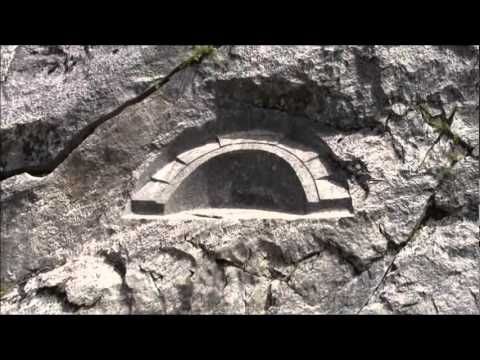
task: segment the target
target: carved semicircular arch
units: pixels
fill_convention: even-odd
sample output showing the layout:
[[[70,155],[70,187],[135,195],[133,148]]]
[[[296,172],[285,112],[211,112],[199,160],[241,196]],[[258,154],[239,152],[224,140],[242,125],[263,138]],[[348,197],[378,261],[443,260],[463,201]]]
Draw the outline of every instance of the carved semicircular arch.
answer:
[[[132,212],[136,214],[155,215],[165,215],[174,212],[169,204],[181,185],[194,173],[205,164],[227,154],[242,154],[252,152],[261,152],[280,159],[289,165],[301,185],[305,198],[306,203],[304,209],[304,214],[319,213],[333,209],[342,209],[351,211],[351,199],[345,184],[340,184],[331,177],[324,162],[316,152],[309,148],[285,138],[282,134],[258,131],[254,132],[250,131],[218,136],[216,141],[211,141],[180,154],[172,161],[154,173],[146,184],[132,196],[131,205]]]

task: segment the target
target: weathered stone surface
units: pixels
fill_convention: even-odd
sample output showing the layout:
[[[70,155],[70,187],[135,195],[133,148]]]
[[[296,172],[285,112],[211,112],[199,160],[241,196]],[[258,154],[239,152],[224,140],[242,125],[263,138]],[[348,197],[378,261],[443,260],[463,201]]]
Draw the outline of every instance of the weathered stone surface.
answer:
[[[448,212],[458,212],[465,217],[474,222],[479,220],[479,189],[480,173],[477,159],[467,158],[458,162],[451,168],[444,171],[444,177],[441,185],[436,191],[435,202],[437,207]]]
[[[0,48],[0,82],[4,82],[6,80],[6,76],[12,59],[15,53],[15,48],[16,50],[17,46],[9,45],[2,45]]]
[[[283,141],[278,144],[279,147],[284,149],[290,152],[295,156],[301,160],[303,162],[307,162],[319,156],[316,152],[304,147],[303,148],[296,145],[289,141]]]
[[[221,146],[217,143],[212,142],[185,152],[177,156],[177,160],[178,159],[186,164],[190,163],[199,157],[206,154],[219,148]]]
[[[318,190],[319,196],[323,199],[329,200],[350,198],[349,197],[348,191],[344,188],[333,182],[328,180],[316,180],[315,182]]]
[[[317,157],[305,163],[314,178],[317,179],[328,176],[329,174],[327,170],[321,160]]]
[[[122,291],[122,278],[112,266],[105,263],[104,259],[90,256],[84,256],[46,273],[41,274],[33,278],[24,285],[21,295],[17,296],[18,302],[14,301],[9,303],[8,299],[2,303],[2,311],[7,312],[33,314],[44,311],[45,306],[48,313],[100,314],[105,312],[128,313],[128,309],[124,302]]]
[[[404,313],[417,314],[478,314],[480,309],[479,298],[479,261],[480,253],[478,224],[459,218],[446,218],[439,221],[431,221],[416,234],[414,239],[401,251],[394,261],[392,270],[387,276],[375,297],[363,312],[375,312],[377,308],[383,308],[382,312],[400,314]]]
[[[143,214],[141,213],[148,214],[163,213],[164,207],[165,202],[163,201],[162,194],[168,186],[168,184],[161,182],[153,181],[148,183],[141,189],[132,196],[131,209],[133,212]]]
[[[416,313],[479,314],[478,150],[479,46],[222,46],[215,56],[181,70],[143,100],[133,104],[128,102],[143,93],[155,78],[165,76],[190,55],[191,47],[133,46],[24,46],[3,48],[1,68],[1,188],[1,313],[145,313],[352,314],[411,314]],[[251,131],[271,131],[313,150],[325,160],[325,170],[338,181],[347,183],[353,206],[354,217],[325,219],[197,219],[135,220],[122,217],[132,195],[150,181],[151,176],[182,153],[212,141],[217,135]],[[422,102],[434,116],[458,108],[450,129],[468,144],[468,148],[444,136],[422,161],[438,135],[415,107]],[[82,137],[81,130],[110,114],[88,137]],[[64,151],[65,156],[50,169],[53,160]],[[78,148],[67,145],[79,138]]]
[[[169,183],[175,180],[175,178],[181,170],[185,168],[187,166],[183,163],[178,161],[172,161],[163,167],[152,176],[152,180],[166,182],[164,183]]]
[[[285,136],[278,133],[266,131],[256,131],[240,132],[229,134],[223,134],[217,136],[219,144],[223,146],[234,144],[249,142],[262,143],[273,144],[277,144]]]
[[[0,171],[7,174],[31,170],[41,172],[43,168],[65,150],[80,132],[102,117],[107,117],[124,104],[147,90],[154,79],[167,75],[190,52],[190,47],[148,46],[19,46],[14,49],[15,54],[11,60],[5,59],[6,65],[2,66],[2,89],[1,93],[2,117],[0,127],[2,142],[2,156],[0,166]]]

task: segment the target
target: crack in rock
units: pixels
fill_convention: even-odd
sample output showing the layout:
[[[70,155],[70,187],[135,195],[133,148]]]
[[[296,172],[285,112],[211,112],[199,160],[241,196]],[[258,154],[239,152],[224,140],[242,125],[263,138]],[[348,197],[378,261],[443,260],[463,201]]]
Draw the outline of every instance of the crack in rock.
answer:
[[[63,310],[67,313],[76,313],[80,310],[84,309],[86,310],[94,308],[99,302],[102,298],[102,295],[100,295],[90,303],[86,304],[82,303],[76,303],[70,300],[66,291],[64,287],[66,284],[60,284],[55,286],[45,286],[38,289],[35,291],[36,296],[52,296],[58,299],[62,304]]]
[[[109,111],[115,107],[120,113],[168,82],[168,75],[149,88],[143,75],[133,89],[134,99],[98,106],[114,106],[89,116],[95,122],[70,134],[43,119],[25,124],[13,124],[20,137],[41,128],[57,136],[45,146],[42,156],[27,158],[44,132],[27,141],[27,151],[18,147],[20,163],[0,164],[0,171],[20,167],[34,175],[44,175],[64,161],[47,152],[51,144],[67,158],[92,132],[97,131],[82,154],[105,171],[79,167],[78,175],[91,175],[91,181],[72,195],[68,188],[79,180],[68,173],[77,166],[69,157],[65,175],[53,179],[50,188],[31,188],[29,176],[9,179],[9,209],[7,275],[18,270],[32,270],[7,300],[16,307],[19,298],[25,298],[26,311],[58,310],[62,301],[66,312],[84,312],[81,307],[96,306],[91,312],[155,312],[163,313],[212,311],[279,312],[426,312],[473,311],[479,308],[479,295],[475,285],[476,239],[472,239],[472,222],[478,215],[478,198],[473,160],[469,159],[451,182],[437,178],[436,171],[446,163],[447,150],[453,148],[463,156],[462,139],[455,144],[445,137],[427,157],[432,169],[419,173],[412,170],[438,136],[434,126],[417,115],[405,117],[423,92],[433,108],[456,105],[464,106],[453,130],[474,144],[472,127],[478,120],[472,109],[478,108],[472,87],[479,75],[467,73],[463,62],[454,58],[449,68],[436,59],[433,47],[411,51],[407,47],[381,47],[373,48],[309,49],[248,48],[222,73],[219,66],[192,68],[189,60],[173,70],[184,71],[159,92],[173,100],[172,107],[160,100],[147,103],[135,117],[135,134],[123,126],[108,134],[96,127],[116,116]],[[237,128],[273,128],[302,142],[313,144],[340,178],[348,178],[355,219],[279,221],[206,221],[186,219],[125,225],[116,217],[135,180],[146,166],[155,167],[153,157],[161,153],[159,161],[221,129],[227,132]],[[45,276],[43,272],[50,271],[27,258],[32,247],[32,256],[64,245],[68,252],[71,241],[83,254],[66,266]],[[64,79],[62,71],[77,73],[82,70],[68,55],[53,47],[60,64],[46,60],[41,77],[50,72],[49,81]],[[92,249],[107,248],[118,240],[129,248],[103,250],[90,257]],[[123,163],[109,153],[124,151],[136,160]],[[84,45],[82,58],[101,57],[101,53]],[[97,147],[107,147],[105,158],[96,159]],[[105,233],[104,224],[113,221],[117,230]],[[123,113],[110,123],[130,120]],[[331,52],[333,64],[327,64],[324,52]],[[183,261],[192,258],[196,273]],[[168,54],[166,73],[174,68]],[[362,192],[354,182],[364,190],[368,201],[361,202]],[[88,247],[70,236],[88,240]],[[157,109],[166,122],[157,121]],[[25,187],[32,196],[20,196]],[[109,169],[123,168],[118,176]],[[85,193],[80,190],[88,187],[95,191]],[[177,102],[177,88],[183,97]],[[57,144],[68,144],[62,151]],[[144,138],[140,130],[151,134]],[[190,78],[191,73],[202,78]]]
[[[292,276],[296,268],[302,263],[320,255],[324,251],[316,251],[306,255],[299,260],[293,263],[287,263],[284,265],[293,265],[296,267],[287,275],[283,274],[274,268],[268,267],[268,269],[270,276],[267,276],[252,272],[246,269],[247,261],[240,263],[227,259],[221,258],[221,254],[219,254],[214,251],[208,249],[202,244],[190,243],[194,246],[202,250],[203,253],[208,257],[214,260],[217,265],[222,269],[223,273],[225,272],[224,268],[230,266],[238,269],[248,275],[258,278],[262,278],[271,282],[276,280],[282,282],[304,301],[306,305],[311,305],[306,299],[305,301],[306,295],[297,290],[290,282]],[[270,290],[267,291],[267,299],[264,308],[267,312],[269,308],[273,306],[273,296],[271,293],[271,284],[269,284]],[[225,277],[225,289],[229,283],[227,277]],[[270,291],[270,295],[268,295],[268,291]]]
[[[357,312],[359,315],[363,309],[368,305],[370,301],[375,295],[386,279],[391,270],[393,269],[395,261],[397,257],[400,253],[403,248],[413,239],[415,234],[422,228],[429,217],[428,209],[429,209],[433,201],[435,194],[432,194],[428,200],[423,212],[419,218],[416,225],[413,227],[412,231],[408,237],[406,241],[401,244],[395,245],[392,249],[395,253],[390,263],[387,267],[385,271],[380,280],[372,292],[368,297],[366,301]]]
[[[265,312],[268,312],[270,308],[275,306],[276,304],[275,299],[272,292],[272,282],[270,282],[267,289],[267,294],[264,307]]]
[[[436,144],[438,144],[442,138],[446,137],[454,143],[452,144],[458,145],[465,151],[467,156],[471,156],[477,159],[479,157],[473,154],[474,146],[471,145],[466,141],[452,131],[451,129],[457,109],[456,105],[448,118],[443,106],[441,106],[441,113],[437,115],[432,115],[429,110],[425,107],[423,103],[417,105],[418,112],[419,111],[424,122],[430,126],[438,135],[425,154],[417,170],[419,170]]]
[[[394,115],[393,111],[389,112],[389,113],[385,122],[385,132],[390,136],[391,144],[395,154],[399,160],[400,159],[404,164],[405,162],[405,150],[401,143],[397,141],[393,134],[389,125],[388,124],[392,116],[394,116]]]
[[[433,306],[437,315],[439,314],[439,310],[436,304],[434,297],[432,295],[431,299]]]
[[[139,270],[143,273],[148,275],[154,286],[156,290],[157,296],[159,299],[162,305],[164,315],[167,311],[167,307],[165,298],[157,284],[154,275],[153,276],[154,273],[160,277],[160,279],[163,279],[163,276],[154,272],[150,270],[145,269],[141,266],[139,266]]]
[[[10,67],[11,62],[13,59],[15,55],[16,50],[18,46],[16,45],[0,45],[0,83],[5,82],[7,79],[8,71]]]
[[[44,164],[38,165],[32,165],[12,170],[6,171],[2,170],[0,173],[0,181],[23,173],[27,173],[34,176],[45,176],[52,172],[79,146],[101,125],[120,114],[130,107],[141,102],[154,93],[163,86],[169,82],[174,75],[193,65],[201,63],[209,54],[200,54],[199,58],[192,59],[187,59],[178,65],[169,73],[165,76],[157,80],[143,92],[137,96],[128,100],[109,113],[101,116],[86,126],[81,130],[72,136],[71,140],[65,144],[64,148],[51,160]]]
[[[318,243],[324,246],[326,250],[337,256],[339,258],[344,260],[353,268],[355,275],[359,275],[363,272],[367,270],[369,266],[362,261],[359,257],[352,252],[348,252],[348,250],[342,247],[335,243],[330,239],[323,239],[318,236],[315,232],[312,232],[311,235]]]
[[[102,250],[97,254],[104,257],[106,263],[112,266],[116,272],[120,275],[122,282],[120,290],[123,294],[125,303],[127,306],[130,314],[132,314],[132,310],[135,304],[135,299],[133,295],[133,290],[126,281],[126,277],[128,258],[128,254],[125,250],[122,254],[122,251],[117,252],[113,251]]]
[[[384,231],[379,231],[384,235],[388,242],[388,250],[393,253],[393,257],[390,263],[386,269],[379,282],[371,293],[362,307],[358,310],[357,314],[360,314],[363,309],[367,306],[372,298],[373,298],[385,281],[390,272],[396,270],[395,262],[402,250],[408,244],[414,239],[416,234],[423,228],[430,219],[437,221],[453,214],[437,207],[435,199],[436,194],[435,191],[443,184],[439,181],[435,190],[428,199],[424,208],[424,210],[405,242],[397,244],[392,240],[391,236]]]

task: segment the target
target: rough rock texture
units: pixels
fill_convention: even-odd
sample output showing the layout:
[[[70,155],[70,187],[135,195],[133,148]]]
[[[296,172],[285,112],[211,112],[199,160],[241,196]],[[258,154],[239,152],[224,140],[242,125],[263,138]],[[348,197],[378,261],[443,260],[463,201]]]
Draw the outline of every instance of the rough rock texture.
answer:
[[[1,255],[1,313],[127,313],[332,314],[479,314],[479,46],[222,46],[210,57],[187,46],[2,46],[1,51]],[[133,192],[148,182],[150,174],[182,152],[208,142],[213,134],[256,129],[279,132],[324,154],[334,172],[348,182],[354,217],[325,219],[203,219],[135,220],[122,217]],[[456,135],[437,137],[456,107],[452,124],[445,127]],[[418,105],[437,118],[433,124]],[[152,80],[159,80],[158,89],[152,90]]]

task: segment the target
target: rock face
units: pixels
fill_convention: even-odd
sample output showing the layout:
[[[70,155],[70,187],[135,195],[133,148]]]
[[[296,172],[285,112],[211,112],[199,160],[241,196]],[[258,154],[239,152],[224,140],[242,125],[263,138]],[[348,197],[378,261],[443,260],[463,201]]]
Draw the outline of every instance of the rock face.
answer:
[[[151,314],[478,314],[480,310],[479,271],[479,46],[223,46],[218,48],[179,46],[1,46],[1,85],[0,162],[1,194],[0,313],[7,314]],[[186,175],[166,204],[176,216],[132,216],[132,204],[141,195],[157,204],[171,163],[179,161],[178,174],[191,163],[203,164]],[[298,159],[313,179],[313,195],[329,209],[348,205],[349,210],[318,218],[303,211],[310,190],[287,158]],[[259,133],[275,134],[261,146],[237,146],[233,134]],[[281,157],[263,150],[280,138],[297,145],[282,149],[290,155]],[[229,143],[235,150],[201,163],[198,158]],[[235,216],[246,208],[264,214],[257,217]],[[185,208],[199,216],[183,216]],[[305,148],[314,155],[304,160]]]

